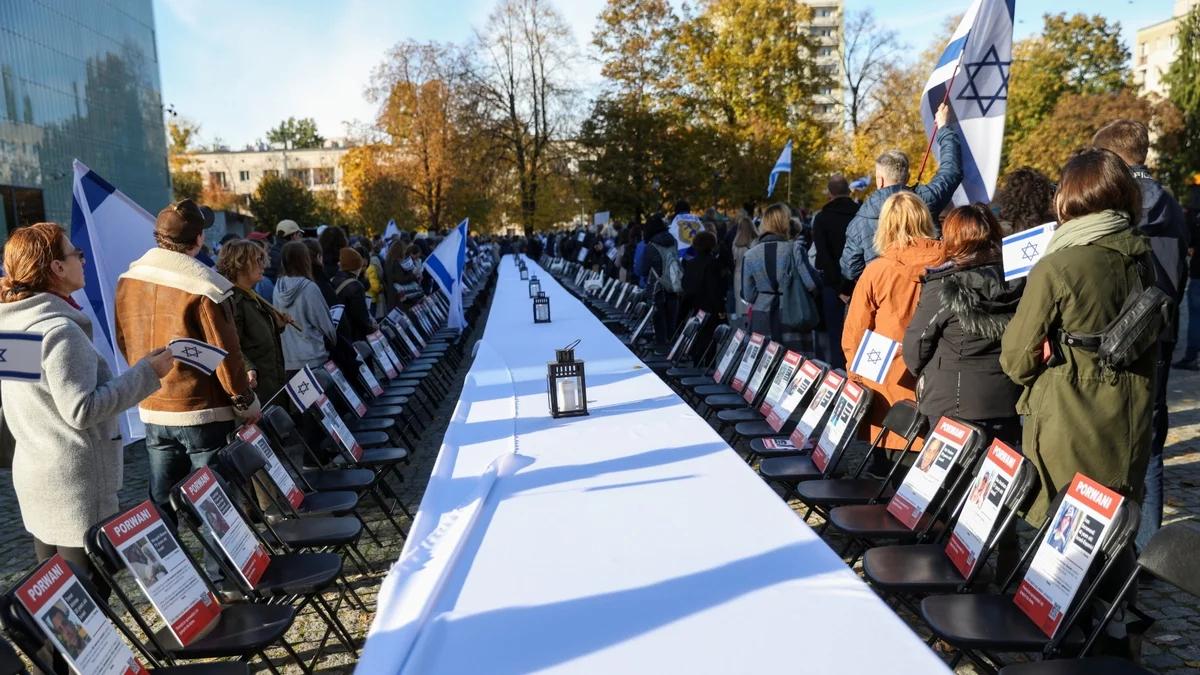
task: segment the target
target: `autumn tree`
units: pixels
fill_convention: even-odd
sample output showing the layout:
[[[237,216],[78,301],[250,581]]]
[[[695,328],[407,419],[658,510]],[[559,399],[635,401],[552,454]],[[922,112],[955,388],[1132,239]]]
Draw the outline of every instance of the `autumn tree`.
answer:
[[[315,121],[311,118],[296,119],[295,117],[290,117],[266,132],[266,137],[269,143],[282,145],[286,149],[320,148],[326,140],[318,134]]]
[[[177,201],[185,199],[200,200],[204,187],[200,172],[185,169],[196,149],[200,127],[197,123],[186,118],[178,117],[169,121],[167,125],[167,136],[168,164],[172,182],[173,198]]]
[[[1200,6],[1196,6],[1178,22],[1176,30],[1177,50],[1174,61],[1164,77],[1164,81],[1168,88],[1168,98],[1182,115],[1180,132],[1171,151],[1160,153],[1161,167],[1164,171],[1164,179],[1182,200],[1188,186],[1193,184],[1194,176],[1200,175]]]
[[[527,233],[532,232],[539,209],[540,192],[556,152],[555,144],[566,134],[570,125],[569,113],[573,93],[568,85],[573,68],[573,55],[569,30],[561,15],[547,0],[502,0],[489,17],[484,28],[477,36],[475,50],[476,58],[470,71],[472,95],[477,98],[485,128],[499,151],[495,157],[511,169],[519,199],[520,221]]]
[[[380,145],[364,144],[352,148],[344,154],[340,164],[343,174],[343,183],[346,193],[344,209],[372,234],[380,232],[385,223],[393,219],[404,225],[416,222],[417,218],[409,202],[411,191],[394,167],[394,163],[385,160],[381,155],[384,151]]]
[[[318,224],[317,203],[311,191],[296,179],[275,175],[265,175],[260,181],[256,190],[249,198],[249,210],[262,226],[271,228],[282,219],[292,219],[303,227],[314,227]]]
[[[876,20],[872,10],[868,9],[846,16],[842,39],[839,43],[838,54],[846,87],[845,113],[852,133],[857,132],[861,119],[872,111],[876,90],[889,74],[894,73],[894,65],[900,50],[895,31],[880,25]]]

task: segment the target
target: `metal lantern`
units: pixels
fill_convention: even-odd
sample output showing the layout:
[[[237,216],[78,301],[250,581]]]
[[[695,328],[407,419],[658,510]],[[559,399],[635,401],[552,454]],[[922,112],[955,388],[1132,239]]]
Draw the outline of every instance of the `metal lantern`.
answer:
[[[556,361],[548,363],[547,383],[549,403],[551,416],[555,418],[587,415],[586,384],[584,362],[575,358],[574,349],[578,344],[578,340],[562,349],[555,350]]]
[[[535,323],[551,323],[550,312],[550,307],[549,300],[545,293],[539,291],[533,301],[533,314]]]
[[[540,282],[535,275],[530,278],[529,283],[529,298],[535,298],[541,291]]]
[[[520,270],[520,280],[529,280],[529,274],[527,268],[521,265]]]

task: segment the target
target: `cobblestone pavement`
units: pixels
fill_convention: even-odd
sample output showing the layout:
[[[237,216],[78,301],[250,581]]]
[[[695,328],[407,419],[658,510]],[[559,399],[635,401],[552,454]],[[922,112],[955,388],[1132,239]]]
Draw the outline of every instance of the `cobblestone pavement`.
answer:
[[[1166,470],[1167,490],[1166,521],[1200,516],[1200,373],[1173,370],[1170,386],[1171,431],[1168,440]],[[1144,664],[1160,672],[1175,675],[1200,671],[1200,600],[1157,583],[1139,591],[1139,604],[1157,620],[1143,644]],[[349,574],[350,582],[367,606],[367,613],[343,606],[339,614],[353,635],[362,640],[374,614],[376,593],[390,563],[396,559],[403,543],[390,529],[378,511],[371,507],[364,510],[368,525],[382,536],[384,546],[375,545],[364,537],[361,549],[372,566],[371,574]],[[471,360],[464,358],[451,392],[437,407],[435,419],[413,451],[413,462],[404,472],[406,479],[399,494],[412,511],[419,503],[462,382]],[[31,540],[22,528],[8,470],[0,470],[0,512],[8,516],[0,520],[0,586],[7,587],[34,564]],[[133,505],[147,496],[147,464],[143,449],[135,445],[126,452],[126,481],[121,497],[123,507]],[[287,637],[305,659],[312,656],[324,633],[323,625],[310,609],[301,615]],[[323,672],[351,672],[355,657],[332,638],[317,669]],[[914,616],[902,610],[901,614],[923,638],[929,636]],[[282,665],[287,657],[278,648],[268,653],[276,664]],[[978,673],[974,666],[958,666],[958,673]],[[836,551],[842,544],[835,536],[828,539]],[[473,343],[483,331],[479,325],[468,342]],[[820,519],[813,516],[810,525],[820,525]],[[399,520],[406,529],[411,524],[405,519]],[[254,667],[265,672],[257,660]],[[286,672],[300,671],[292,665]],[[131,597],[141,597],[133,589]]]

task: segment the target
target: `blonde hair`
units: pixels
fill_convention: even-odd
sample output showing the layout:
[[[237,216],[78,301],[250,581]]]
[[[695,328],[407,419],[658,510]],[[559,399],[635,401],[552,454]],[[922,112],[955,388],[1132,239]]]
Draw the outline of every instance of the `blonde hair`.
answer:
[[[251,265],[265,263],[266,253],[261,246],[252,241],[244,239],[236,239],[227,242],[221,247],[216,264],[217,271],[227,278],[231,282],[236,283],[239,274],[250,269]]]
[[[882,206],[873,242],[877,253],[881,254],[887,249],[893,246],[906,247],[919,239],[931,239],[933,235],[933,226],[932,217],[924,201],[912,192],[900,191],[888,198]]]
[[[790,209],[785,205],[781,203],[776,203],[768,208],[763,215],[759,229],[760,235],[771,233],[786,239],[790,238],[790,222],[791,216]]]

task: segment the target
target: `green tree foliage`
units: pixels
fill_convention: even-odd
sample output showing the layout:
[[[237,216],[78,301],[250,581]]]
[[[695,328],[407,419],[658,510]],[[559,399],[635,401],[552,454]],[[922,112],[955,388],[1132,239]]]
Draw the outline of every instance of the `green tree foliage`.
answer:
[[[180,170],[171,172],[173,198],[176,202],[185,199],[200,200],[204,187],[202,178],[199,172],[195,171]]]
[[[276,175],[267,175],[262,178],[255,193],[249,197],[249,210],[258,221],[259,227],[269,230],[274,229],[275,224],[284,219],[292,219],[303,227],[314,227],[319,223],[318,206],[316,199],[311,191],[297,180]]]
[[[1200,5],[1178,22],[1176,33],[1178,47],[1174,62],[1163,79],[1169,89],[1168,97],[1182,115],[1181,130],[1174,148],[1169,152],[1162,153],[1161,160],[1164,177],[1179,196],[1185,195],[1187,186],[1193,184],[1194,176],[1200,174]]]
[[[317,127],[315,121],[311,118],[298,119],[291,117],[266,132],[267,142],[283,145],[285,149],[295,149],[318,148],[324,144],[325,139],[317,133]]]

